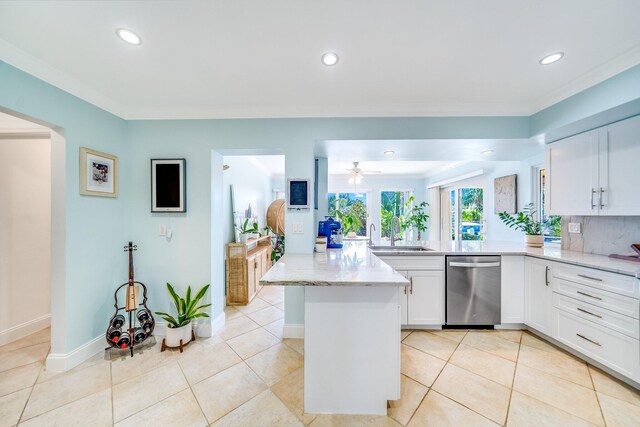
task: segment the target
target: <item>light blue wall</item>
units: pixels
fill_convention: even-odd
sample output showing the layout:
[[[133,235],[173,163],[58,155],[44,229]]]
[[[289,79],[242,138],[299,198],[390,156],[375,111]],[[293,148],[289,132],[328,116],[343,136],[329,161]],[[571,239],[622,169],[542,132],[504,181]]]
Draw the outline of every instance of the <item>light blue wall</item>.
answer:
[[[208,120],[124,121],[0,61],[0,106],[63,128],[66,135],[67,206],[65,319],[66,341],[60,345],[54,343],[54,351],[68,351],[102,333],[111,310],[111,293],[114,286],[126,280],[126,257],[119,249],[130,238],[140,246],[136,258],[136,277],[151,287],[150,297],[155,309],[169,309],[163,283],[169,281],[181,287],[212,282],[212,314],[216,316],[223,311],[224,261],[222,228],[216,225],[222,221],[222,155],[243,149],[264,150],[266,155],[278,151],[286,156],[285,177],[313,177],[314,142],[320,140],[499,138],[523,138],[543,133],[628,101],[640,99],[640,67],[636,67],[531,117],[465,117]],[[184,214],[150,214],[149,192],[150,158],[183,157],[187,159],[188,212]],[[80,197],[78,193],[78,146],[86,146],[120,156],[120,197],[116,199]],[[311,252],[315,230],[314,211],[287,212],[287,227],[290,232],[294,222],[303,223],[304,235],[287,234],[287,250],[291,253]],[[286,291],[286,323],[303,323],[302,290],[291,288]],[[170,241],[158,236],[158,224],[170,221],[174,235]]]
[[[588,130],[635,115],[640,114],[640,104],[632,101],[640,99],[640,65],[637,65],[581,92],[538,112],[530,117],[531,126],[530,135],[558,134],[552,140]],[[605,113],[611,109],[615,109],[613,115]],[[560,131],[565,127],[569,127],[565,133]],[[615,108],[626,104],[625,108]],[[575,123],[579,123],[579,126],[570,126]]]
[[[42,123],[58,128],[66,137],[65,157],[66,161],[66,242],[65,288],[63,301],[52,295],[53,307],[52,353],[66,353],[94,338],[106,330],[107,323],[114,310],[113,293],[116,287],[128,280],[128,259],[122,249],[129,239],[125,227],[129,214],[127,203],[129,192],[130,164],[128,160],[127,127],[126,122],[96,107],[0,61],[0,107],[38,120]],[[119,198],[80,196],[79,191],[79,146],[84,146],[119,156]],[[54,163],[51,168],[61,167]]]

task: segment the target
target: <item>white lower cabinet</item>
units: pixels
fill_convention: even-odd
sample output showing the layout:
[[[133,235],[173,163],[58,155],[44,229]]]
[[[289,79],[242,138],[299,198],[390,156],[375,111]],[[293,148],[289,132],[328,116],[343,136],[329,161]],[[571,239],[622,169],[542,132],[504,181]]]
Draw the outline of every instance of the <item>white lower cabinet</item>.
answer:
[[[554,338],[570,347],[637,382],[640,378],[640,363],[639,342],[635,339],[576,315],[554,307]]]
[[[525,256],[501,256],[501,324],[520,324],[525,323],[524,304],[524,297],[525,287],[524,283],[525,273]]]
[[[444,271],[408,271],[408,277],[411,282],[408,290],[407,307],[407,325],[443,325],[445,322],[445,275]]]
[[[402,326],[441,326],[445,324],[445,281],[444,256],[412,256],[408,257],[398,256],[380,258],[388,264],[401,274],[410,280],[411,284],[400,293],[401,321]]]
[[[552,263],[544,260],[527,257],[525,260],[525,295],[524,299],[525,311],[525,324],[544,334],[551,335],[552,329],[552,288],[550,283],[552,276],[551,271]]]

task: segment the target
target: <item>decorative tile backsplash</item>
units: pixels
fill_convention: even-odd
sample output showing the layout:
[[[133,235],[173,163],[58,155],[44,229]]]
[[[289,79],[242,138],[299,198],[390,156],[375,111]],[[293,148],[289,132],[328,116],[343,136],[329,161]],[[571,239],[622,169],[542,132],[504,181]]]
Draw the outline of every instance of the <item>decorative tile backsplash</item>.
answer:
[[[640,216],[619,217],[575,216],[562,216],[562,249],[596,254],[607,255],[614,253],[627,253],[632,251],[629,245],[633,243],[640,243]],[[581,234],[568,233],[568,222],[581,223]]]

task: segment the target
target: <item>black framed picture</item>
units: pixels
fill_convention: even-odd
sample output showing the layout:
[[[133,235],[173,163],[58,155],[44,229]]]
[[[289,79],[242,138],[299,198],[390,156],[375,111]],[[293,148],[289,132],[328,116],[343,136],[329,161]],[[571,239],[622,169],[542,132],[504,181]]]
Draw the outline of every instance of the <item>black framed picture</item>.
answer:
[[[151,159],[151,212],[186,212],[186,159]]]
[[[287,194],[287,208],[292,209],[309,209],[310,205],[309,194],[309,189],[310,179],[288,179]]]

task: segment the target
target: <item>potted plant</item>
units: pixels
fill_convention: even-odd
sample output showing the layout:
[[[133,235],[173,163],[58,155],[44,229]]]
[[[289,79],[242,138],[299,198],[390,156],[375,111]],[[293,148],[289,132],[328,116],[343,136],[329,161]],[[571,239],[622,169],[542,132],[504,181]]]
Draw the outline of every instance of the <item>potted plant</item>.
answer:
[[[191,341],[193,328],[192,321],[195,319],[209,316],[203,309],[212,305],[210,304],[197,305],[209,289],[209,283],[200,289],[195,296],[191,299],[191,287],[188,286],[184,299],[178,295],[170,283],[167,283],[167,289],[172,298],[176,308],[177,314],[177,318],[165,312],[156,312],[156,314],[164,319],[168,323],[165,340],[166,347],[178,347]]]
[[[543,223],[535,220],[535,216],[536,210],[534,204],[530,203],[523,208],[523,211],[514,216],[509,214],[505,211],[498,214],[500,218],[505,224],[511,228],[518,229],[525,232],[525,242],[526,246],[541,248],[544,244],[543,227]]]
[[[241,227],[236,229],[240,232],[239,237],[240,243],[247,243],[248,238],[252,236],[254,233],[258,233],[258,224],[255,222],[249,225],[249,218],[246,218],[243,223]]]
[[[417,230],[417,240],[421,241],[421,233],[427,231],[427,221],[429,216],[426,212],[426,208],[430,205],[426,202],[423,202],[412,207],[415,198],[411,196],[404,206],[409,210],[405,217],[401,221],[401,228],[405,230],[412,227]]]

